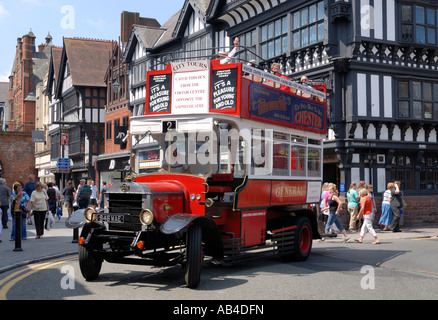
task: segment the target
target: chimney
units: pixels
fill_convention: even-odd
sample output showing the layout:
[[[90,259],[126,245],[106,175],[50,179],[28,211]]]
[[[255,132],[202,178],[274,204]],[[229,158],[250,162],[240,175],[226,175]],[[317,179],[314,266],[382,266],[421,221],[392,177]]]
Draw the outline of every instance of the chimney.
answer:
[[[38,52],[40,53],[44,51],[45,47],[45,45],[44,44],[40,44],[38,47]]]
[[[139,16],[141,15],[137,12],[133,12],[123,11],[121,15],[121,41],[124,45],[129,41],[129,37],[130,37],[133,25],[139,25],[153,27],[157,27],[157,28],[161,27],[160,23],[156,19],[150,18],[144,18]]]
[[[133,25],[138,23],[140,15],[139,13],[135,12],[131,12],[123,11],[121,15],[121,42],[126,44],[129,40],[130,34],[131,34],[131,30]]]
[[[23,59],[28,60],[32,59],[33,53],[33,48],[32,39],[28,36],[30,35],[24,35],[23,38],[23,47],[22,45],[23,51]]]

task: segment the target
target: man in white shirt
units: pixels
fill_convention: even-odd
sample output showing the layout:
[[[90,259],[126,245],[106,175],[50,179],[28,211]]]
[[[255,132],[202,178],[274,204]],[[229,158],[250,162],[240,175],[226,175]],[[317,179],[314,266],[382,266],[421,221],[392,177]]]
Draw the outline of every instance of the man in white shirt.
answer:
[[[98,193],[98,189],[93,180],[92,180],[90,184],[91,188],[90,204],[98,206],[97,205]]]

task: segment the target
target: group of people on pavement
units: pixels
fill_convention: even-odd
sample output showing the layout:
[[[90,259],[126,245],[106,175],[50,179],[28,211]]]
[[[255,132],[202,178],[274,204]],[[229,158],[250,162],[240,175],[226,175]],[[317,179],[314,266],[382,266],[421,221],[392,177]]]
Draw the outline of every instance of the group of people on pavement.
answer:
[[[27,235],[26,224],[32,224],[32,216],[35,223],[36,240],[44,237],[44,229],[50,230],[51,224],[55,221],[54,216],[57,214],[62,214],[62,197],[69,216],[76,205],[79,209],[86,208],[90,205],[95,207],[99,206],[103,208],[104,198],[104,194],[108,189],[105,181],[100,193],[92,180],[87,185],[85,179],[81,179],[78,189],[75,189],[73,181],[69,180],[61,195],[61,193],[54,183],[50,182],[46,185],[41,182],[37,182],[35,177],[32,173],[29,177],[29,181],[25,184],[19,181],[15,182],[12,186],[12,190],[8,187],[4,178],[0,178],[0,211],[1,216],[0,233],[0,242],[2,242],[2,230],[8,228],[7,222],[12,218],[11,242],[15,240],[16,228],[16,222],[15,215],[19,213],[22,214],[21,225],[21,236],[22,240],[27,240]]]
[[[360,181],[358,186],[355,182],[350,183],[350,188],[346,194],[347,202],[347,208],[350,216],[349,225],[349,232],[354,233],[360,230],[359,238],[355,239],[356,242],[362,243],[365,236],[368,231],[374,238],[373,244],[381,244],[373,227],[373,223],[376,212],[376,205],[373,190],[373,185],[364,183],[366,181]],[[325,234],[334,233],[333,226],[335,225],[344,237],[343,242],[350,242],[351,240],[341,223],[339,217],[340,210],[342,209],[343,203],[339,197],[339,193],[334,183],[324,183],[322,189],[319,216],[319,220],[324,222],[325,226]],[[379,225],[380,229],[385,231],[400,232],[400,220],[402,212],[402,208],[406,205],[403,199],[403,194],[400,189],[401,181],[387,183],[387,190],[383,193],[382,210],[379,221]],[[325,237],[321,239],[324,241]]]

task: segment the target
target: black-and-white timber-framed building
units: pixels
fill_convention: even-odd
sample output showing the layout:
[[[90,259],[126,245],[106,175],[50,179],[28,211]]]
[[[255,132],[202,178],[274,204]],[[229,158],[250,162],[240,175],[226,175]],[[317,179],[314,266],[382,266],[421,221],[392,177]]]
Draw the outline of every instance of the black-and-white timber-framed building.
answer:
[[[374,185],[376,192],[384,192],[388,181],[401,180],[405,195],[438,195],[438,146],[437,142],[438,94],[438,2],[430,0],[345,0],[186,0],[180,12],[158,31],[153,28],[146,32],[157,39],[151,46],[141,48],[147,56],[146,70],[161,68],[171,59],[214,55],[215,51],[229,47],[235,37],[240,39],[239,60],[244,61],[255,60],[257,64],[267,67],[274,62],[280,62],[285,75],[297,80],[303,75],[307,75],[309,79],[325,83],[328,88],[328,135],[325,143],[324,180],[348,185],[363,180]],[[131,41],[135,46],[139,41]]]

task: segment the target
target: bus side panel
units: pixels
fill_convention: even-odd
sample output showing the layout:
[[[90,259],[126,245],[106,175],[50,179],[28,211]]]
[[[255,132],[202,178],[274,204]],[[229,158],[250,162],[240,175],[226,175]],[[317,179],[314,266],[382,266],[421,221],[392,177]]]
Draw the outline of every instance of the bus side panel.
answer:
[[[259,245],[265,243],[266,225],[266,210],[256,210],[254,211],[248,211],[242,212],[242,235],[244,239],[243,241],[243,245],[248,247],[249,246]]]
[[[307,181],[272,181],[272,192],[271,205],[277,205],[300,204],[306,204],[307,186]]]
[[[265,208],[270,206],[271,196],[271,181],[267,180],[250,180],[242,191],[239,192],[237,202],[237,208],[241,209],[244,208],[252,208],[263,207]]]

